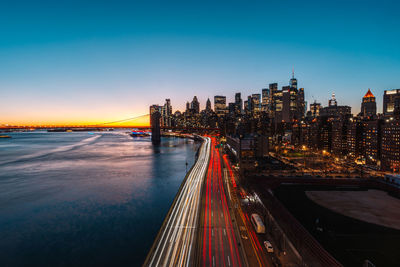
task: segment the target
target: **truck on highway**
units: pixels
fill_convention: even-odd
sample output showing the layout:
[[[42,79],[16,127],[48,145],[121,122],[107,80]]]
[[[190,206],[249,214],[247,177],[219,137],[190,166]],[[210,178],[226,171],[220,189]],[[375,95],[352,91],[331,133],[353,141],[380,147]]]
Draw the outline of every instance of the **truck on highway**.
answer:
[[[265,226],[261,218],[258,214],[254,213],[251,216],[251,221],[255,229],[256,233],[261,234],[261,233],[265,233]]]

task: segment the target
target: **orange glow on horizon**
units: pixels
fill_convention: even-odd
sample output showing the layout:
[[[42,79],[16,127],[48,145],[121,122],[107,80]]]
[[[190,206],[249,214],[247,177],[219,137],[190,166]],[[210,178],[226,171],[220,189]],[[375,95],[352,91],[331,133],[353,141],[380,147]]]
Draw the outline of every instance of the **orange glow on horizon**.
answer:
[[[50,121],[38,121],[28,120],[2,121],[0,123],[0,128],[5,128],[10,126],[23,127],[59,127],[63,126],[68,127],[103,127],[107,128],[118,127],[125,127],[129,128],[136,127],[150,127],[150,122],[149,115],[144,115],[130,120],[124,121],[120,121],[124,119],[107,119],[101,120],[99,119],[93,120],[88,119],[84,120],[72,120],[62,119]]]

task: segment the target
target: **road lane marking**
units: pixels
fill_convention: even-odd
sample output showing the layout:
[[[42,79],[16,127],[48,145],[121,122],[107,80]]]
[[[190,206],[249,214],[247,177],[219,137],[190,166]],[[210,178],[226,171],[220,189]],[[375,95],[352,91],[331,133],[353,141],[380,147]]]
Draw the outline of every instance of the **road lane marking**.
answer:
[[[229,255],[227,256],[228,260],[228,266],[231,266],[230,259]]]
[[[226,237],[226,230],[224,228],[224,234]]]

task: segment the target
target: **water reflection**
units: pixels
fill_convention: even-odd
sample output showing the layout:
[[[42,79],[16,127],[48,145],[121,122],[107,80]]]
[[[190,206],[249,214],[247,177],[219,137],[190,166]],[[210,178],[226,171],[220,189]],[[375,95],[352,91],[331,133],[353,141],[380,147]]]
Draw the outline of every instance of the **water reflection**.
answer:
[[[91,135],[84,133],[18,133],[6,142],[0,142],[0,230],[0,266],[51,265],[61,265],[104,266],[129,265],[140,266],[185,175],[185,163],[187,159],[191,167],[198,144],[181,139],[163,139],[160,147],[153,146],[149,138],[133,138],[119,131],[111,133],[95,133]]]

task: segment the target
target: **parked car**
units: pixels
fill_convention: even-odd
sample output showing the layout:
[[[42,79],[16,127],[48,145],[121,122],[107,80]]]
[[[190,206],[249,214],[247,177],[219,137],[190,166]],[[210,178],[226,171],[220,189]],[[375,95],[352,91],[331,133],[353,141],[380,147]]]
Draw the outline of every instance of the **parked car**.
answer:
[[[269,241],[264,241],[264,246],[266,247],[267,251],[267,252],[272,253],[274,252],[272,245]]]

